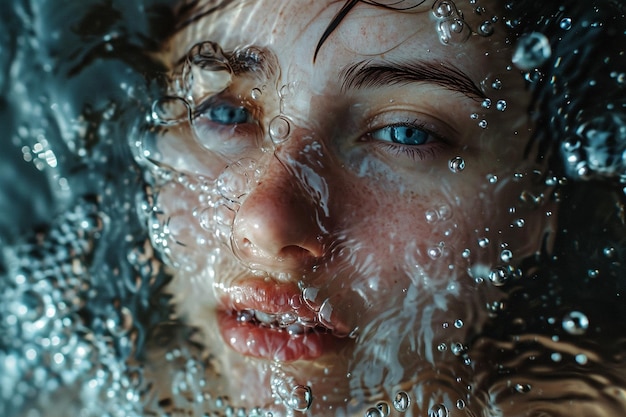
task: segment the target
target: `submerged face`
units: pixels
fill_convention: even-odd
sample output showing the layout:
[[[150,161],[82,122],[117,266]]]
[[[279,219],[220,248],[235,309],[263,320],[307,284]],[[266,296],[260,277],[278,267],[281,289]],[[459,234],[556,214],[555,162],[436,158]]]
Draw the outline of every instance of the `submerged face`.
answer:
[[[328,409],[360,414],[380,401],[391,403],[399,391],[410,393],[414,413],[442,403],[452,411],[459,400],[478,408],[481,400],[470,393],[472,363],[465,346],[504,297],[498,285],[516,276],[519,262],[539,250],[553,217],[533,150],[525,157],[532,128],[526,114],[529,98],[519,72],[510,66],[511,50],[495,4],[483,1],[391,2],[395,10],[359,2],[315,52],[322,36],[345,1],[238,1],[192,24],[172,41],[169,53],[175,63],[190,50],[169,92],[181,99],[162,99],[155,107],[156,117],[175,119],[158,135],[149,155],[165,179],[155,198],[164,238],[157,242],[169,257],[175,276],[170,288],[180,316],[199,329],[212,363],[207,378],[214,394],[227,396],[234,407],[261,407],[283,416],[289,409],[306,410],[313,415],[328,415]]]

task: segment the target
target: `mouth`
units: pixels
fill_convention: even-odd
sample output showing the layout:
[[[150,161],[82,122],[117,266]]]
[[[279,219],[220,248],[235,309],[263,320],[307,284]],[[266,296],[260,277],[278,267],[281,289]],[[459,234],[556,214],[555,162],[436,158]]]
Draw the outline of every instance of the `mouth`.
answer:
[[[348,339],[345,332],[337,331],[342,325],[319,321],[314,311],[302,305],[292,306],[285,305],[284,300],[297,298],[299,294],[293,288],[274,283],[256,282],[252,289],[248,283],[247,288],[237,287],[235,300],[231,299],[222,305],[228,305],[232,307],[218,311],[218,324],[222,338],[235,351],[245,356],[281,362],[291,362],[299,360],[314,360],[327,353],[339,351]]]

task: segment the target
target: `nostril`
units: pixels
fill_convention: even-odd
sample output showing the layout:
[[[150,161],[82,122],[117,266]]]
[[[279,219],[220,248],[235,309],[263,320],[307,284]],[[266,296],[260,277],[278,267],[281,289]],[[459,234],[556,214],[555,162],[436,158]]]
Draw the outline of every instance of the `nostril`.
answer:
[[[306,248],[296,245],[291,245],[283,247],[279,252],[277,257],[280,259],[292,259],[303,260],[318,257],[320,254]]]

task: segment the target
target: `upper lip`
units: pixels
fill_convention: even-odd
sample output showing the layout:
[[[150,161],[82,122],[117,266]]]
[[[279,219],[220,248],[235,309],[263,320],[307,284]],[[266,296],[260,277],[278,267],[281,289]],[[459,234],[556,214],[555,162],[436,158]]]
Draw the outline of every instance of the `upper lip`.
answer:
[[[291,317],[288,321],[294,320],[295,323],[303,324],[308,328],[322,329],[339,336],[346,336],[350,331],[347,325],[334,316],[331,320],[320,320],[317,312],[303,301],[301,291],[292,283],[280,282],[253,277],[236,283],[229,287],[222,290],[221,308],[234,314],[255,314],[254,320],[261,323],[282,316]]]

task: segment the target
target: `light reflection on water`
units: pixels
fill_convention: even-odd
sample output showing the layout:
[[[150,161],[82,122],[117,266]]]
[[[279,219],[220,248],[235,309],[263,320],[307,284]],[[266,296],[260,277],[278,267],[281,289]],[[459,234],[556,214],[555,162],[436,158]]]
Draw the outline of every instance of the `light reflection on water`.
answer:
[[[3,19],[0,23],[0,115],[4,151],[0,153],[0,242],[2,246],[0,301],[0,415],[75,415],[143,415],[144,410],[193,410],[195,416],[210,411],[226,415],[238,412],[209,390],[203,376],[208,364],[196,339],[193,331],[168,320],[168,299],[159,292],[168,279],[149,242],[145,222],[154,214],[145,189],[143,172],[135,165],[128,141],[149,111],[155,86],[145,82],[145,72],[155,63],[136,58],[138,50],[156,47],[147,36],[161,21],[158,1],[127,3],[117,1],[112,8],[93,1],[58,7],[51,1],[16,1],[0,4]],[[599,231],[591,237],[583,227],[566,231],[559,256],[566,257],[573,251],[587,256],[565,269],[538,273],[532,269],[523,285],[503,281],[511,295],[504,303],[490,306],[490,313],[499,318],[468,347],[460,342],[439,345],[431,355],[453,354],[468,367],[462,374],[446,369],[418,369],[415,386],[392,391],[392,403],[372,401],[368,416],[405,412],[413,400],[428,404],[428,416],[471,415],[466,404],[486,404],[486,415],[516,415],[551,416],[572,415],[569,404],[575,399],[581,415],[620,415],[624,410],[624,329],[619,298],[624,288],[622,261],[623,236]],[[608,118],[615,122],[609,129],[623,130],[623,111],[611,118],[590,117],[579,129],[587,144],[563,142],[567,173],[573,177],[615,177],[625,162],[606,155],[621,150],[622,143],[607,151],[601,135]],[[572,224],[585,213],[597,217],[587,198],[595,195],[611,214],[622,200],[608,201],[601,191],[590,190],[580,198],[566,188],[562,197],[571,207]],[[424,386],[436,380],[457,397],[426,398]],[[609,72],[616,85],[623,85],[624,67]],[[450,170],[461,173],[464,160],[450,160]],[[574,30],[566,16],[558,24],[563,31]],[[164,365],[156,376],[153,367],[143,368],[144,362]],[[545,55],[545,38],[526,39],[541,44],[538,50]],[[563,275],[569,275],[576,284],[569,288]],[[492,103],[503,112],[507,103]],[[573,387],[561,396],[564,385]],[[296,391],[301,401],[307,392]],[[449,323],[459,328],[465,323]]]

